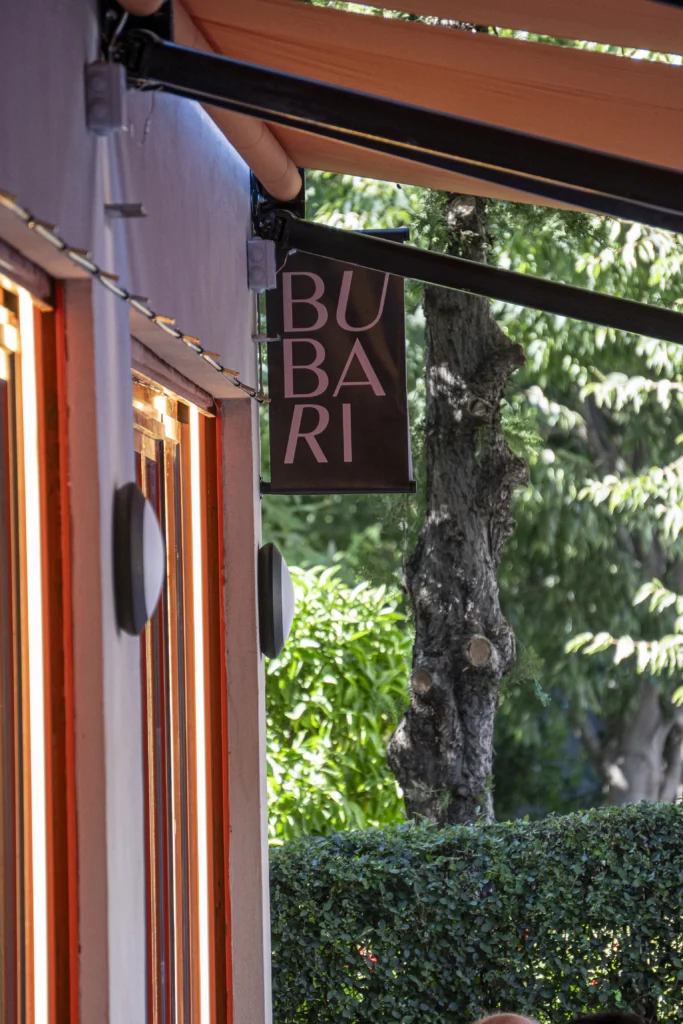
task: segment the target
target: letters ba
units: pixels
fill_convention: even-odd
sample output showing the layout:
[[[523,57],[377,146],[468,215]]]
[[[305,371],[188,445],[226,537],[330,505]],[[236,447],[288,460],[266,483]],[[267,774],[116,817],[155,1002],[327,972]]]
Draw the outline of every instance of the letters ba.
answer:
[[[406,383],[403,279],[299,252],[287,256],[279,254],[278,288],[267,293],[268,334],[283,339],[268,344],[268,365],[271,492],[408,491],[412,489]]]

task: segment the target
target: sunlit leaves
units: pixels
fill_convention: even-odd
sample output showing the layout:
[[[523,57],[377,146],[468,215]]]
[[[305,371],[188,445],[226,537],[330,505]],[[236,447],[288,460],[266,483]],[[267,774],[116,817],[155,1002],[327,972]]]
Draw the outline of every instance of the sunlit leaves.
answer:
[[[595,654],[612,648],[615,665],[634,656],[636,660],[636,667],[639,674],[646,672],[652,675],[672,675],[683,669],[683,596],[669,591],[660,581],[654,580],[646,583],[639,589],[634,598],[634,605],[647,602],[650,613],[660,614],[669,609],[674,610],[676,617],[673,622],[672,632],[656,640],[637,640],[630,636],[616,638],[605,632],[594,634],[587,632],[574,636],[565,647],[569,653]]]
[[[578,494],[579,500],[589,500],[596,506],[606,501],[610,512],[622,512],[626,520],[632,519],[637,512],[648,508],[658,525],[664,540],[676,540],[683,529],[683,456],[669,465],[661,467],[655,466],[643,474],[623,477],[612,474],[607,475],[600,480],[589,480]]]
[[[397,595],[382,587],[374,588],[365,583],[352,588],[343,583],[336,569],[293,570],[298,609],[292,634],[281,656],[267,663],[267,698],[270,838],[277,844],[303,834],[324,836],[335,830],[383,824],[403,820],[402,801],[385,759],[385,745],[404,708],[411,640],[404,617],[397,610]]]
[[[569,654],[580,651],[585,654],[595,654],[613,647],[615,665],[630,657],[636,657],[636,669],[639,674],[647,672],[652,675],[672,675],[683,670],[683,633],[667,635],[656,641],[635,640],[628,636],[616,638],[605,632],[597,634],[583,633],[573,638],[565,647]]]
[[[622,373],[611,373],[602,379],[591,382],[582,389],[582,397],[593,395],[598,405],[619,411],[630,404],[634,413],[639,413],[648,397],[652,395],[663,409],[668,409],[673,399],[683,406],[683,382],[665,379],[653,380],[640,376],[629,376]]]

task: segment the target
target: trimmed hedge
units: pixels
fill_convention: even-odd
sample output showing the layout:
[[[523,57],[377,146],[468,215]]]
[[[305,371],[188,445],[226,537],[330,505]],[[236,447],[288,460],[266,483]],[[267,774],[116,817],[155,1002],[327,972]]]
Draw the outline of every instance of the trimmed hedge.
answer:
[[[301,840],[271,852],[271,881],[274,1007],[276,1024],[342,1023],[463,1024],[495,1009],[529,1013],[543,1022],[562,1022],[582,1012],[612,1009],[631,1010],[659,1023],[683,1021],[683,809],[674,806],[640,804],[526,822],[441,829],[408,825]]]

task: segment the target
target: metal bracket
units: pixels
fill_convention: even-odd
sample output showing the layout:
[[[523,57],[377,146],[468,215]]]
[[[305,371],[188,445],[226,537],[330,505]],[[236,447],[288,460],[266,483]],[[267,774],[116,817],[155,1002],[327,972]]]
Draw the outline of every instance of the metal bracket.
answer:
[[[276,288],[276,263],[275,244],[271,241],[257,236],[248,240],[247,245],[247,275],[249,288],[253,291],[259,293]]]
[[[105,203],[105,212],[108,217],[128,219],[133,218],[145,218],[147,214],[143,204],[139,202],[120,202],[116,203]]]
[[[171,0],[166,0],[154,15],[142,17],[129,14],[116,0],[99,0],[99,14],[102,54],[107,59],[113,58],[113,53],[123,32],[127,33],[134,29],[146,29],[152,32],[161,39],[173,42],[173,21]]]
[[[301,188],[295,199],[288,201],[276,200],[270,195],[252,172],[250,181],[252,217],[255,232],[258,217],[263,216],[265,212],[276,209],[287,211],[300,219],[305,219],[306,215],[305,188],[305,168],[298,168],[302,182]]]
[[[261,238],[274,241],[278,248],[286,248],[289,244],[289,228],[291,221],[291,215],[276,204],[274,200],[261,197],[257,202],[253,212],[254,234]]]
[[[85,75],[86,124],[88,129],[98,135],[104,136],[123,129],[126,121],[126,78],[125,69],[120,65],[103,60],[99,60],[86,65]]]

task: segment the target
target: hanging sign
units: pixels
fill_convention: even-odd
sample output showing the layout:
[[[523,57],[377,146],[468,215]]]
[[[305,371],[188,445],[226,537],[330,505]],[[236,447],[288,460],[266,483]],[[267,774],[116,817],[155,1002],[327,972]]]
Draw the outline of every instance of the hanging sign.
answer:
[[[408,492],[413,490],[410,453],[406,379],[404,289],[402,278],[295,251],[278,255],[277,288],[266,293],[268,334],[283,340],[268,343],[268,367],[270,446],[270,493]]]

